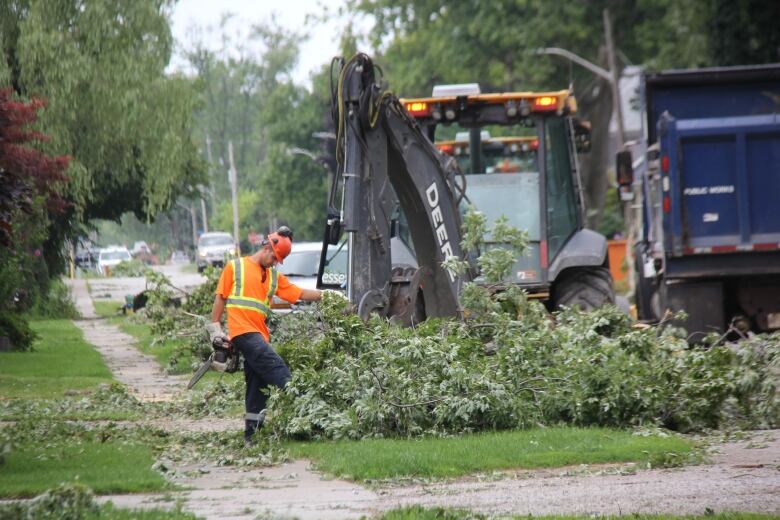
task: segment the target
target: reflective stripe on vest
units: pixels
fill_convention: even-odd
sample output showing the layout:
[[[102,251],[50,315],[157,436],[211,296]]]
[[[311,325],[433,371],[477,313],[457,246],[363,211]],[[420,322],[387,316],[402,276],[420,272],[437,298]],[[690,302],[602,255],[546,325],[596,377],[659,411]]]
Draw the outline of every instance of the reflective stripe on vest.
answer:
[[[246,286],[244,258],[240,258],[233,261],[234,279],[233,290],[227,299],[226,303],[228,308],[238,308],[258,312],[264,317],[270,312],[270,308],[269,304],[276,291],[278,282],[278,274],[276,270],[272,268],[269,269],[271,275],[265,300],[248,297],[244,295],[244,290]]]
[[[278,274],[275,268],[270,268],[271,275],[270,286],[267,294],[266,303],[270,304],[275,293],[277,288],[278,280]]]

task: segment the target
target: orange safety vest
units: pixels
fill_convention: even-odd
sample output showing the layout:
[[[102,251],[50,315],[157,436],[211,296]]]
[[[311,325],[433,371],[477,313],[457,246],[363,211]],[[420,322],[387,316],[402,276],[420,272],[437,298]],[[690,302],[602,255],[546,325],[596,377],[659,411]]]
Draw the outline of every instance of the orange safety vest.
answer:
[[[247,296],[245,293],[246,283],[245,277],[246,269],[245,262],[249,261],[246,256],[232,261],[234,274],[233,287],[231,293],[227,299],[227,308],[236,308],[259,313],[264,319],[270,311],[272,299],[276,291],[278,283],[278,274],[277,270],[273,268],[269,268],[270,274],[270,282],[264,299],[259,299]]]
[[[259,332],[266,340],[270,341],[269,333],[266,323],[266,317],[271,310],[271,303],[281,281],[286,279],[273,268],[268,268],[268,275],[265,281],[257,274],[262,274],[264,268],[253,263],[248,257],[231,260],[228,266],[233,270],[231,278],[226,278],[224,271],[216,292],[225,298],[228,311],[227,325],[229,334],[231,338],[250,332]],[[229,282],[232,286],[229,293],[225,294],[224,289]],[[284,296],[291,296],[285,291]],[[290,287],[289,281],[286,287]]]

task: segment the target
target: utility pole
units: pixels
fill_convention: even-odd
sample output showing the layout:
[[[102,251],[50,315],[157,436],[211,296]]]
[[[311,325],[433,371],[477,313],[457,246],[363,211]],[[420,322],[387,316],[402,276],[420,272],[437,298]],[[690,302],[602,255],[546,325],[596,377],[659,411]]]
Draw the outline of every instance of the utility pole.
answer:
[[[205,233],[209,232],[208,224],[207,211],[206,204],[204,196],[204,187],[199,185],[200,200],[202,219],[203,231]]]
[[[185,210],[189,212],[190,216],[190,220],[192,235],[192,247],[196,249],[198,241],[197,226],[197,214],[194,203],[190,202],[188,206],[180,202],[176,202],[176,205]],[[172,218],[171,220],[174,236],[178,237],[179,235],[176,223],[176,219]]]
[[[618,150],[622,150],[625,143],[625,131],[622,110],[622,105],[619,87],[619,76],[615,58],[616,54],[612,32],[612,27],[608,9],[604,8],[603,15],[607,56],[613,89],[613,110],[616,116],[617,130]],[[635,216],[634,203],[634,196],[623,204],[623,215],[626,234],[626,256],[628,288],[627,298],[634,299],[636,288],[634,263],[633,244],[638,230],[636,229],[638,220]]]
[[[198,242],[197,225],[197,216],[194,203],[190,202],[189,209],[191,219],[192,235],[192,239],[193,247],[196,247]]]
[[[211,169],[214,163],[212,154],[210,134],[206,133],[206,144],[207,158],[209,166],[209,190],[211,206],[212,212],[216,212],[216,207],[215,192],[214,187],[213,178],[211,174]]]
[[[625,131],[622,110],[622,106],[619,85],[619,75],[615,58],[615,48],[613,39],[611,22],[608,9],[603,9],[603,15],[605,34],[605,38],[611,85],[612,85],[612,97],[613,109],[617,124],[618,149],[622,149],[625,142]]]
[[[612,93],[612,104],[617,126],[617,149],[621,150],[625,143],[625,131],[622,110],[622,105],[619,84],[619,73],[617,69],[615,56],[616,54],[609,11],[604,8],[603,17],[605,36],[605,43],[607,52],[609,71],[567,50],[554,47],[537,49],[535,54],[559,55],[583,67],[609,82]],[[630,203],[625,203],[624,208],[624,222],[627,233],[626,250],[626,256],[628,268],[629,292],[628,297],[631,298],[635,293],[633,240],[636,235],[636,227],[639,219],[634,219]]]
[[[233,231],[236,248],[236,253],[240,258],[239,222],[237,192],[237,173],[235,167],[232,141],[229,141],[229,161],[230,165],[229,174],[229,178],[231,190],[233,217]]]

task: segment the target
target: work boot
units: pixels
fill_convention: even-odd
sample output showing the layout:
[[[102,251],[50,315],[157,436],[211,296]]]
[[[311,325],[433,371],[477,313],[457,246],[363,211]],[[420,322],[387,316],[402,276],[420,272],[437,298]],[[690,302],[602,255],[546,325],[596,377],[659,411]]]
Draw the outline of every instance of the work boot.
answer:
[[[249,447],[253,445],[254,441],[253,437],[255,433],[258,429],[262,427],[264,420],[264,413],[261,412],[259,420],[251,419],[245,419],[245,431],[244,436],[245,446]]]

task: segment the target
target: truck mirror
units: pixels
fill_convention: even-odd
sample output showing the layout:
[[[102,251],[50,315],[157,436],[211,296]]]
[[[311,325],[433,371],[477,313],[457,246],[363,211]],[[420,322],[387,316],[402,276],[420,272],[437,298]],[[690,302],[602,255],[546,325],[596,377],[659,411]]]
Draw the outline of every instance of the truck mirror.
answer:
[[[634,178],[632,153],[629,150],[623,150],[616,153],[616,173],[618,185],[622,187],[630,187],[633,183]]]
[[[390,222],[390,237],[393,238],[398,236],[399,232],[399,222],[397,218],[392,218]]]
[[[342,231],[341,227],[341,223],[340,218],[336,217],[328,220],[326,228],[326,239],[328,244],[335,245],[339,243],[341,237]]]
[[[577,153],[587,153],[591,151],[591,126],[589,121],[580,120],[575,118],[573,121],[575,146]]]

